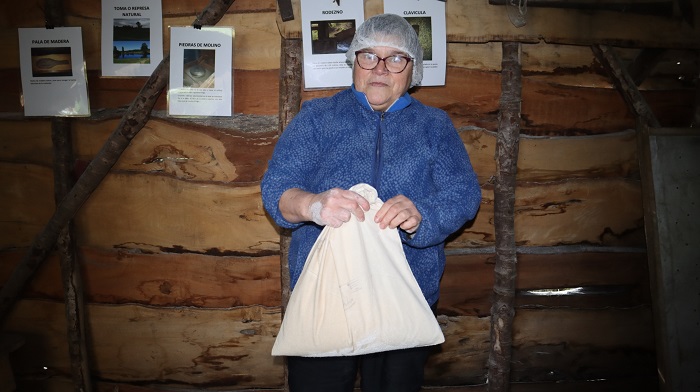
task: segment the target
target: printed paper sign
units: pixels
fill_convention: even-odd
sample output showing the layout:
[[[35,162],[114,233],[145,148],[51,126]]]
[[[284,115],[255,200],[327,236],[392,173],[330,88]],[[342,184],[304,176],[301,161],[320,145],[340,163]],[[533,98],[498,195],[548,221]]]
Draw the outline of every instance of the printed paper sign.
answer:
[[[25,116],[56,116],[65,117],[90,115],[81,31],[81,27],[48,28],[19,28],[20,67],[22,83],[22,99]]]
[[[199,29],[191,27],[171,27],[170,32],[171,41],[170,52],[170,75],[168,95],[168,108],[170,116],[230,116],[232,112],[233,85],[232,80],[232,53],[234,30],[230,27],[203,27]]]
[[[102,0],[102,46],[101,50],[102,68],[102,76],[150,76],[154,70],[163,58],[162,15],[161,0]]]
[[[301,10],[304,66],[303,71],[305,88],[349,87],[352,83],[352,66],[348,62],[345,54],[349,48],[356,29],[364,20],[364,6],[362,0],[301,0]]]
[[[384,0],[384,12],[397,14],[404,17],[414,28],[418,34],[424,54],[423,59],[423,79],[420,86],[436,86],[445,84],[446,60],[446,28],[445,1],[433,0]]]

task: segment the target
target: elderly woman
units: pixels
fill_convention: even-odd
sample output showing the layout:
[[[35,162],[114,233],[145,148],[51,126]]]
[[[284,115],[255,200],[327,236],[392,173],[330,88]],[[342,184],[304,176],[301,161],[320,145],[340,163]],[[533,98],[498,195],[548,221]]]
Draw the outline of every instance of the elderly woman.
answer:
[[[373,185],[383,203],[374,220],[382,228],[399,228],[406,258],[428,304],[434,309],[439,295],[439,284],[445,265],[444,243],[447,237],[476,215],[481,199],[480,188],[466,151],[448,115],[441,110],[423,105],[407,93],[408,89],[421,83],[422,75],[422,50],[414,29],[404,18],[390,13],[370,17],[358,28],[347,56],[353,67],[353,86],[330,97],[307,101],[279,139],[262,183],[262,195],[265,208],[279,226],[292,229],[289,262],[292,290],[300,275],[309,252],[324,226],[339,227],[353,215],[362,222],[369,207],[368,201],[348,189],[359,182]],[[393,392],[419,391],[423,380],[423,369],[430,350],[429,346],[358,356],[313,358],[309,357],[287,357],[290,391],[352,392],[359,369],[362,391]]]

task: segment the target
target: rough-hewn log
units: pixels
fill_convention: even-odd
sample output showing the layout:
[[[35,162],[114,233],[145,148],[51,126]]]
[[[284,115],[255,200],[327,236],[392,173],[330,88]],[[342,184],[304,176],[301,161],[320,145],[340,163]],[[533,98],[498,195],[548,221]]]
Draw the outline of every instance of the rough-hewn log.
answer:
[[[508,41],[526,43],[543,42],[558,44],[588,45],[599,43],[629,47],[700,48],[699,31],[686,23],[681,23],[676,19],[658,15],[625,14],[622,18],[618,12],[605,11],[577,10],[557,8],[529,8],[528,13],[527,28],[518,28],[508,23],[508,19],[506,7],[493,6],[484,1],[446,1],[446,30],[448,42],[471,42]],[[297,18],[292,21],[279,23],[282,36],[288,38],[299,38],[301,34],[301,19]],[[381,0],[365,0],[364,4],[366,17],[381,13],[383,9]],[[292,0],[295,14],[299,14],[301,0]],[[699,10],[695,9],[694,13],[696,18]],[[648,28],[652,24],[654,28]]]
[[[72,219],[61,231],[57,240],[57,251],[60,257],[61,272],[64,294],[67,329],[68,348],[71,361],[71,371],[73,383],[76,392],[89,392],[93,390],[91,378],[87,343],[88,341],[85,323],[87,310],[84,304],[84,288],[73,227]],[[73,177],[73,170],[74,160],[73,156],[71,119],[61,118],[52,120],[52,138],[54,146],[54,191],[57,206],[74,185]]]
[[[157,384],[184,387],[201,391],[217,389],[277,387],[282,384],[282,372],[281,359],[270,355],[275,336],[280,324],[279,309],[256,306],[212,309],[152,307],[133,305],[101,305],[89,304],[88,323],[91,332],[93,373],[96,379],[119,381],[137,381],[141,384]],[[18,375],[36,378],[67,374],[70,366],[66,354],[65,324],[62,304],[49,301],[20,300],[3,327],[10,331],[22,330],[27,336],[32,336],[16,354],[14,365]]]
[[[586,69],[585,61],[594,62],[592,53],[586,48],[591,57],[576,62],[566,69],[536,69],[523,77],[522,135],[557,136],[589,135],[617,132],[635,128],[634,119],[616,89],[610,89],[610,80]],[[445,86],[419,88],[411,94],[422,102],[446,110],[456,127],[479,127],[495,132],[497,128],[498,93],[500,80],[497,71],[472,69],[448,65]],[[277,122],[279,70],[250,71],[234,69],[234,106],[236,113],[273,116]],[[666,127],[684,127],[692,116],[695,91],[670,84],[671,79],[667,73],[665,78],[648,78],[642,92],[660,122]],[[109,108],[126,107],[138,92],[144,79],[102,78],[96,73],[89,73],[90,102],[93,108]],[[22,109],[19,103],[19,70],[0,70],[0,84],[4,86],[0,91],[0,120],[31,121],[18,114],[10,115],[10,112],[21,113]],[[569,50],[559,50],[548,53],[553,57],[533,57],[532,52],[527,58],[531,61],[542,61],[553,67],[556,56],[563,56],[565,61],[572,61],[572,56],[583,56]],[[302,93],[302,101],[312,98],[331,94],[336,90],[309,90]],[[166,109],[166,99],[162,95],[154,107],[159,110]],[[473,61],[488,61],[495,56],[489,52]],[[471,56],[470,52],[460,54],[453,51],[447,55]],[[480,51],[474,51],[475,56],[483,55]],[[93,109],[93,115],[99,115],[99,111]],[[12,148],[0,153],[13,152]],[[4,130],[11,125],[2,124]],[[660,84],[668,87],[657,89]]]
[[[671,16],[673,12],[673,0],[649,0],[645,1],[639,0],[635,1],[625,0],[613,1],[609,0],[605,1],[597,0],[527,0],[527,7],[539,7],[560,8],[575,9],[585,11],[589,11],[602,10],[629,13]],[[507,5],[509,0],[489,0],[489,4],[496,5]]]
[[[567,381],[525,382],[513,383],[511,388],[512,392],[617,392],[628,389],[637,392],[657,392],[655,384],[655,378],[651,377],[641,378],[614,380],[578,381]],[[97,392],[112,392],[116,391],[123,392],[160,392],[164,390],[159,386],[144,386],[125,383],[97,382]],[[422,391],[429,392],[481,392],[486,391],[486,385],[463,385],[461,386],[424,386]],[[35,380],[32,384],[32,390],[56,390],[60,380]],[[237,389],[236,392],[260,392],[260,389]],[[265,392],[283,392],[283,389],[266,389]],[[359,387],[354,391],[359,392]]]
[[[91,304],[137,304],[154,307],[178,307],[221,308],[259,305],[269,307],[281,306],[280,275],[280,255],[245,257],[215,255],[129,252],[81,247],[80,251],[86,298]],[[609,247],[573,246],[551,247],[519,247],[515,305],[516,309],[558,307],[584,309],[629,308],[650,305],[650,295],[647,260],[645,249]],[[441,283],[438,313],[450,316],[469,316],[488,317],[490,313],[490,299],[493,286],[493,246],[480,253],[471,253],[476,249],[448,250],[446,269]],[[52,255],[38,270],[23,292],[23,298],[62,301],[65,293],[56,278],[60,273],[56,254]],[[24,253],[19,250],[0,252],[0,281],[5,281]],[[572,288],[579,290],[558,295],[534,295],[533,290],[555,290]]]
[[[598,60],[609,73],[617,89],[627,104],[628,108],[634,115],[637,120],[652,127],[659,127],[660,125],[657,119],[654,115],[645,99],[638,89],[635,82],[620,61],[619,57],[611,47],[606,45],[592,45],[592,50]]]
[[[288,39],[282,38],[280,72],[279,115],[279,126],[278,133],[281,134],[292,119],[299,111],[301,103],[302,79],[302,69],[301,65],[302,51],[302,41],[297,39]],[[291,234],[288,230],[281,230],[280,245],[281,256],[280,260],[281,276],[281,291],[282,295],[281,302],[282,306],[281,311],[282,318],[291,294],[289,267],[288,259]],[[284,387],[285,391],[289,391],[287,367],[285,361],[284,376]]]
[[[52,249],[61,230],[73,217],[106,175],[136,134],[141,130],[148,120],[154,104],[168,83],[170,59],[167,55],[160,63],[134,100],[117,128],[112,134],[99,153],[93,160],[71,190],[57,207],[56,211],[44,229],[36,238],[26,257],[0,291],[0,321],[6,316],[19,293],[38,266]],[[195,25],[215,25],[234,0],[212,0],[192,24]]]
[[[700,127],[700,84],[697,84],[695,90],[694,108],[693,113],[693,117],[692,121],[691,126],[695,128]],[[700,68],[698,71],[698,75],[700,75]],[[700,58],[700,53],[699,56]]]
[[[280,72],[279,119],[279,127],[278,131],[280,135],[292,119],[299,112],[301,101],[301,92],[302,88],[301,81],[301,40],[289,39],[282,39]],[[289,243],[291,239],[289,231],[283,230],[281,235],[280,244],[281,254],[282,300],[282,315],[289,299],[290,291],[290,282],[288,258]]]
[[[279,388],[282,384],[283,370],[281,358],[269,356],[280,322],[280,309],[257,306],[210,309],[187,307],[166,308],[131,305],[89,304],[89,311],[95,375],[99,380],[157,386],[163,389],[218,390]],[[647,306],[628,309],[520,309],[515,320],[514,354],[524,362],[512,364],[520,380],[562,381],[600,379],[619,379],[654,366],[653,349],[654,343],[651,311]],[[4,327],[9,331],[22,331],[33,338],[13,354],[13,365],[18,375],[18,381],[59,377],[69,372],[66,344],[63,304],[51,301],[23,300],[18,302]],[[426,385],[459,385],[484,383],[489,346],[489,319],[470,316],[450,317],[439,315],[438,320],[446,339],[440,351],[431,356],[426,367]],[[19,389],[22,390],[66,390],[62,389]],[[591,381],[593,392],[598,384]]]
[[[81,244],[99,248],[129,250],[146,252],[193,253],[224,256],[261,256],[279,253],[279,235],[260,204],[260,185],[252,182],[246,186],[237,186],[195,183],[160,175],[114,172],[109,174],[76,216],[77,230]]]
[[[76,243],[73,231],[73,223],[71,219],[59,234],[56,245],[60,258],[65,301],[65,310],[67,326],[68,351],[71,363],[71,373],[75,392],[89,392],[93,391],[90,373],[89,358],[87,352],[87,338],[84,320],[86,311],[83,300],[83,284],[76,249]],[[56,206],[67,195],[74,184],[73,175],[74,160],[72,142],[72,121],[68,118],[54,118],[52,122],[52,134],[54,165],[54,195]],[[64,9],[62,0],[45,0],[45,9],[47,26],[64,26]]]
[[[155,174],[120,172],[111,172],[81,209],[76,218],[81,246],[128,251],[141,251],[260,256],[279,252],[279,234],[259,204],[260,192],[258,184],[236,185],[191,182]],[[516,198],[516,242],[521,246],[549,246],[584,243],[601,246],[643,247],[645,243],[640,185],[638,180],[614,178],[580,178],[571,181],[561,180],[538,183],[518,183]],[[0,163],[0,178],[7,187],[0,187],[0,202],[14,207],[11,211],[3,211],[0,223],[0,247],[30,247],[33,239],[53,213],[53,198],[45,191],[51,187],[53,173],[43,165]],[[487,184],[482,187],[484,201],[473,225],[465,227],[450,238],[447,245],[449,249],[492,246],[495,242],[493,220],[493,185]]]
[[[112,169],[112,173],[119,171],[140,172],[167,176],[192,183],[226,185],[250,185],[260,181],[277,137],[277,116],[257,116],[236,114],[232,117],[224,118],[191,119],[185,120],[169,118],[159,113],[153,113],[147,125],[132,141]],[[106,120],[102,121],[80,121],[74,126],[77,142],[76,150],[79,163],[88,162],[93,158],[106,138],[109,131],[119,120]]]
[[[583,250],[576,246],[554,247],[556,254],[525,254],[530,249],[518,248],[518,275],[516,279],[515,308],[560,308],[585,309],[628,308],[640,306],[647,306],[651,303],[645,252],[602,247],[599,251]],[[441,283],[438,313],[453,316],[471,315],[485,318],[490,315],[491,294],[493,290],[493,274],[494,258],[493,253],[475,254],[448,254],[445,272]],[[575,289],[570,292],[561,292],[557,296],[554,290]],[[543,295],[545,290],[553,290],[549,295]],[[539,291],[541,295],[535,295],[535,291]]]
[[[494,193],[494,214],[496,261],[494,269],[494,280],[490,335],[491,344],[488,365],[488,390],[494,392],[505,392],[509,390],[510,378],[514,310],[515,284],[517,273],[517,260],[515,234],[515,196],[520,124],[521,90],[520,44],[511,42],[503,42],[503,52],[499,131],[497,137],[496,157],[497,165]]]
[[[262,176],[277,136],[278,116],[235,115],[229,122],[208,126],[200,126],[198,121],[168,118],[161,112],[155,111],[146,127],[139,134],[112,169],[146,173],[157,173],[175,177],[186,181],[228,183],[258,182]],[[622,178],[635,179],[639,177],[635,130],[576,137],[533,137],[521,134],[519,151],[517,176],[519,181],[544,183],[576,179]],[[0,121],[0,161],[42,165],[50,165],[51,147],[48,128],[50,124],[47,120]],[[93,158],[116,125],[123,112],[106,110],[93,113],[91,120],[73,120],[76,159],[87,163]],[[495,148],[497,132],[467,126],[457,128],[481,183],[486,183],[495,173]],[[11,202],[0,194],[0,203]],[[209,159],[204,155],[209,150]]]
[[[294,13],[292,7],[291,0],[277,0],[277,9],[278,7],[280,17],[283,22],[289,21],[294,19]]]

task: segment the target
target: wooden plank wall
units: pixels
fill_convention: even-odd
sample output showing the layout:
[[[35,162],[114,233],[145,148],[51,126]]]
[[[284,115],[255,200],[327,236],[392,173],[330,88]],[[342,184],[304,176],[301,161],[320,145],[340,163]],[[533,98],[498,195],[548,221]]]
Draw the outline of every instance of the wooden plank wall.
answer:
[[[417,88],[413,95],[450,113],[478,173],[484,197],[478,218],[449,239],[447,268],[442,285],[438,316],[447,340],[427,364],[426,381],[431,387],[471,386],[470,390],[483,389],[486,372],[494,234],[492,184],[500,86],[500,39],[523,41],[523,119],[516,194],[516,237],[520,248],[513,374],[515,390],[616,390],[620,385],[655,390],[655,359],[634,120],[586,45],[601,41],[619,45],[622,58],[632,60],[641,47],[666,47],[678,50],[697,50],[699,32],[673,19],[604,12],[531,9],[527,26],[519,30],[510,25],[502,7],[490,6],[486,1],[448,2],[448,65],[446,86]],[[219,25],[235,26],[233,118],[180,121],[165,116],[166,100],[161,96],[153,116],[75,218],[80,257],[86,286],[91,367],[98,390],[144,391],[167,386],[204,390],[235,390],[282,387],[283,361],[269,355],[280,321],[279,233],[261,207],[259,183],[276,140],[280,38],[300,38],[299,20],[280,22],[274,0],[237,0]],[[53,212],[50,119],[22,117],[17,49],[17,27],[43,27],[42,1],[4,2],[0,7],[0,47],[7,55],[0,58],[0,183],[0,280],[5,281]],[[21,333],[27,340],[11,357],[20,391],[72,391],[58,258],[54,255],[43,263],[2,329]],[[73,120],[77,177],[99,149],[146,78],[100,78],[100,2],[65,0],[68,25],[82,27],[93,117]],[[643,84],[644,94],[663,126],[686,126],[692,116],[694,91],[662,73]],[[204,0],[163,1],[166,51],[169,25],[188,25],[206,4]],[[366,16],[381,12],[380,1],[366,1]],[[303,99],[330,95],[338,90],[304,91]],[[543,289],[561,289],[562,295],[539,295]]]

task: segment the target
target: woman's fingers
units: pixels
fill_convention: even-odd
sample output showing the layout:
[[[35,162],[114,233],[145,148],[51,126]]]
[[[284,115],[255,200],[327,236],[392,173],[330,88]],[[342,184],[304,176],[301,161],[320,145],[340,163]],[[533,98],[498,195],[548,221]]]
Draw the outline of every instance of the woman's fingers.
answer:
[[[351,215],[355,215],[359,221],[364,221],[364,211],[369,210],[369,202],[364,198],[355,192],[337,188],[333,188],[329,190],[314,196],[313,201],[309,207],[309,211],[313,221],[320,225],[327,225],[333,227],[338,227],[350,220]]]
[[[388,227],[393,229],[398,227],[412,234],[417,229],[420,224],[422,217],[415,205],[410,199],[402,195],[398,195],[386,201],[375,216],[375,221],[382,229]]]

